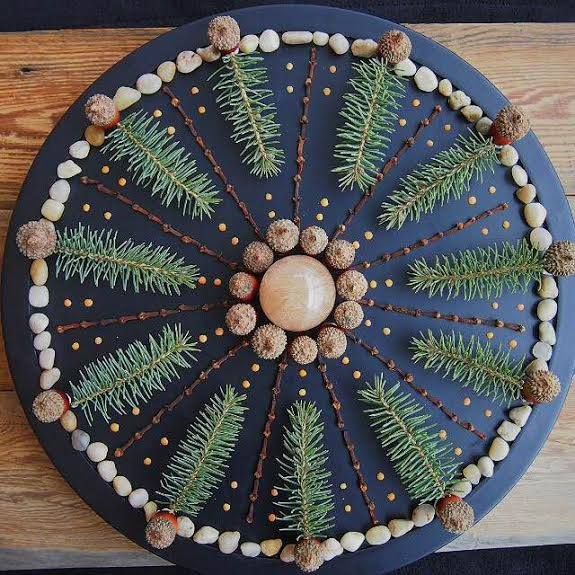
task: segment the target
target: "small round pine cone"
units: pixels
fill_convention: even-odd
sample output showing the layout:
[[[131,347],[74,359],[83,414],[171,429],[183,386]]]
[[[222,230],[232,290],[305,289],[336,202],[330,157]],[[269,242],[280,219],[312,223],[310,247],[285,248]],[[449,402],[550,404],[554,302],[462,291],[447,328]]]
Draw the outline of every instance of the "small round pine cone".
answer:
[[[21,253],[25,256],[31,259],[43,259],[53,254],[56,249],[57,241],[57,236],[54,224],[48,220],[41,219],[37,221],[30,221],[20,227],[17,232],[16,237],[16,243]]]
[[[294,557],[296,565],[304,572],[308,573],[317,571],[322,565],[324,561],[321,543],[318,539],[311,538],[300,539],[295,545],[294,552]]]
[[[210,42],[213,46],[223,54],[228,54],[236,51],[240,42],[240,29],[236,20],[229,15],[215,17],[209,22],[207,35]]]
[[[227,312],[225,317],[225,321],[229,331],[235,335],[244,336],[252,332],[256,325],[257,318],[256,311],[252,305],[245,303],[240,303],[232,306]]]
[[[259,285],[259,281],[256,277],[249,273],[243,272],[238,272],[233,274],[229,281],[228,288],[231,295],[242,302],[249,302],[254,300],[258,292]]]
[[[361,305],[354,301],[344,301],[335,308],[334,315],[335,322],[341,327],[345,329],[355,329],[363,322],[364,314]]]
[[[544,268],[550,273],[556,276],[566,276],[575,275],[575,243],[568,241],[560,241],[552,244],[546,252],[544,258]]]
[[[351,266],[355,258],[356,251],[351,242],[341,239],[336,239],[329,243],[325,251],[325,259],[328,265],[334,269],[343,270]]]
[[[524,399],[529,402],[535,404],[544,403],[548,403],[552,401],[557,397],[561,390],[561,384],[557,376],[549,371],[539,370],[532,373],[526,374],[523,381],[522,394]]]
[[[34,400],[32,406],[32,410],[37,419],[42,423],[52,423],[58,420],[70,407],[70,401],[67,395],[63,392],[51,389],[41,392]]]
[[[342,299],[355,301],[361,299],[367,291],[368,285],[366,278],[362,273],[356,270],[349,270],[342,273],[336,280],[336,287],[337,293]]]
[[[412,46],[409,37],[403,32],[399,30],[391,30],[383,35],[379,41],[378,46],[378,55],[389,65],[393,66],[410,57]]]
[[[177,531],[177,519],[174,514],[168,511],[160,511],[155,513],[147,524],[145,531],[145,536],[148,543],[156,549],[164,549],[170,546],[175,539]]]
[[[116,126],[120,120],[120,113],[116,107],[112,99],[105,95],[101,94],[95,94],[88,99],[85,105],[85,114],[88,121],[93,125],[101,127],[105,129],[110,129]]]
[[[252,348],[258,357],[269,360],[275,359],[281,355],[285,349],[287,344],[287,337],[285,331],[279,327],[270,323],[261,326],[257,328],[252,337],[251,342]]]
[[[329,359],[337,359],[345,353],[347,346],[347,338],[344,332],[340,328],[329,326],[321,328],[317,340],[319,354]]]
[[[317,255],[324,251],[328,243],[328,237],[325,230],[317,226],[310,226],[302,231],[300,235],[300,246],[305,253],[309,255]]]
[[[318,348],[316,341],[308,336],[303,335],[295,338],[291,343],[289,347],[289,355],[297,364],[306,365],[312,363],[317,358]]]
[[[496,118],[493,122],[490,129],[490,134],[493,140],[496,145],[506,145],[514,143],[524,137],[530,129],[530,122],[526,114],[520,107],[511,105],[502,109],[498,114]]]
[[[291,250],[297,246],[299,239],[299,230],[297,226],[293,221],[286,219],[281,219],[273,222],[268,228],[266,235],[266,240],[269,246],[275,251],[281,253],[285,253]]]
[[[436,506],[437,515],[441,522],[445,530],[455,534],[459,534],[463,533],[473,526],[475,518],[473,509],[469,504],[459,497],[454,495],[449,495],[440,500]]]
[[[255,241],[247,245],[243,253],[243,263],[249,270],[255,273],[263,273],[270,267],[274,260],[274,255],[272,250],[266,243]]]

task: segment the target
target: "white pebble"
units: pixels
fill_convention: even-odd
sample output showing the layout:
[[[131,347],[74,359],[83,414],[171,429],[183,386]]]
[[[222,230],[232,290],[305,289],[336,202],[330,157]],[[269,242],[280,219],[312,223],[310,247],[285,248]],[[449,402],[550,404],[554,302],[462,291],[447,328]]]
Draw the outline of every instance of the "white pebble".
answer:
[[[475,128],[477,132],[485,136],[488,136],[493,122],[489,117],[484,116],[478,120],[475,125]]]
[[[45,285],[48,279],[48,275],[49,273],[47,264],[44,259],[37,259],[32,262],[30,269],[30,276],[34,284],[35,285],[40,286]]]
[[[551,233],[546,229],[541,227],[537,227],[532,230],[530,234],[530,242],[532,246],[541,251],[545,251],[551,246],[553,239]]]
[[[337,556],[341,555],[344,550],[340,542],[336,539],[332,537],[325,540],[321,543],[322,553],[323,557],[325,561],[329,561]]]
[[[481,473],[484,477],[489,478],[493,476],[494,472],[494,462],[490,457],[486,456],[482,456],[477,462],[477,466]]]
[[[460,112],[467,121],[473,123],[477,122],[481,118],[483,114],[482,108],[476,105],[469,105],[462,108]]]
[[[195,531],[195,526],[193,522],[189,517],[185,516],[178,516],[177,519],[177,535],[183,538],[191,538]]]
[[[541,227],[545,221],[547,213],[546,208],[541,204],[537,202],[533,202],[528,204],[524,207],[524,216],[527,223],[530,227],[534,228]]]
[[[500,437],[495,437],[492,442],[489,451],[489,456],[492,460],[496,462],[501,461],[506,458],[510,450],[509,445],[505,440]]]
[[[313,38],[313,33],[308,31],[287,31],[282,34],[282,41],[286,44],[291,45],[295,45],[308,44],[312,42]]]
[[[535,358],[548,362],[551,358],[553,352],[553,348],[549,344],[542,341],[538,341],[533,345],[532,349],[532,353]]]
[[[329,45],[335,54],[339,55],[343,55],[348,51],[350,46],[349,42],[345,36],[340,33],[336,33],[331,36],[329,40]]]
[[[241,554],[247,557],[256,557],[260,555],[261,551],[260,544],[253,542],[245,542],[240,545]]]
[[[149,499],[149,495],[146,489],[142,488],[137,488],[130,493],[128,497],[128,501],[133,508],[139,509],[145,506]]]
[[[68,181],[64,179],[60,179],[53,183],[49,190],[49,194],[50,198],[61,203],[65,203],[68,199],[70,194],[70,185]]]
[[[201,58],[203,62],[210,63],[217,61],[221,56],[221,52],[212,45],[202,48],[197,48],[197,53]]]
[[[528,181],[528,176],[524,168],[516,164],[512,167],[511,172],[512,177],[515,183],[519,186],[523,186],[527,185]]]
[[[142,75],[137,79],[136,84],[136,88],[143,94],[149,95],[157,92],[161,89],[162,82],[161,78],[155,74],[151,73],[147,73]]]
[[[413,529],[414,525],[413,521],[404,519],[393,519],[388,523],[388,527],[391,533],[392,537],[398,538],[404,535]]]
[[[480,482],[481,476],[481,472],[478,467],[474,464],[469,464],[463,469],[462,473],[465,478],[470,481],[472,485],[476,485]]]
[[[557,304],[555,300],[551,299],[543,299],[538,303],[537,310],[537,316],[539,320],[544,321],[550,321],[556,316],[557,312]]]
[[[177,70],[181,73],[186,74],[190,73],[202,65],[202,59],[199,55],[192,51],[187,50],[179,53],[176,59],[176,64]]]
[[[460,90],[456,90],[449,96],[448,100],[448,104],[450,108],[456,111],[462,108],[471,104],[471,100],[469,96],[467,96],[464,92]]]
[[[283,548],[280,554],[280,560],[285,563],[291,563],[295,561],[295,544],[286,544]]]
[[[472,483],[468,480],[460,480],[453,484],[450,490],[450,493],[464,499],[472,490]]]
[[[116,107],[120,112],[128,108],[140,100],[142,95],[140,91],[135,89],[131,87],[121,86],[117,90],[113,98]]]
[[[449,97],[452,93],[453,92],[453,88],[452,84],[450,80],[445,78],[440,81],[438,85],[438,91],[441,95],[445,97]]]
[[[438,84],[438,80],[436,75],[432,70],[425,66],[421,66],[417,71],[414,77],[414,81],[418,88],[422,91],[427,92],[431,92],[437,88]]]
[[[52,348],[46,348],[40,352],[39,357],[39,364],[41,368],[45,370],[49,370],[53,368],[54,364],[55,356],[55,350]]]
[[[252,53],[257,49],[259,44],[259,40],[258,35],[250,34],[243,37],[240,42],[239,48],[241,52],[247,54]]]
[[[259,46],[261,51],[267,53],[276,51],[280,45],[280,38],[276,31],[269,29],[262,32],[259,38]]]
[[[61,372],[58,368],[54,367],[50,369],[42,371],[40,375],[39,382],[41,389],[46,390],[51,389],[59,380],[61,376]]]
[[[50,221],[54,222],[58,221],[61,217],[64,211],[64,204],[55,200],[49,198],[46,199],[41,208],[41,213],[43,217]]]
[[[391,533],[388,527],[384,525],[378,525],[369,529],[366,533],[365,538],[368,544],[373,546],[378,545],[384,544],[389,541],[391,537]]]
[[[556,281],[554,277],[549,275],[545,275],[541,281],[540,286],[538,290],[538,295],[543,298],[554,299],[558,297],[559,293],[558,287]]]
[[[36,312],[31,315],[29,319],[29,326],[31,330],[35,335],[43,331],[48,327],[49,323],[49,319],[47,315],[43,313]]]
[[[193,537],[194,542],[201,544],[211,544],[216,542],[220,533],[214,528],[210,526],[203,526],[197,531],[195,533]]]
[[[47,306],[49,302],[49,292],[47,286],[38,286],[34,285],[29,288],[29,304],[34,307],[38,308],[42,308]]]
[[[234,552],[237,548],[239,543],[240,536],[240,532],[236,531],[232,532],[228,531],[220,534],[218,541],[218,545],[220,552],[226,554],[230,554]]]
[[[363,533],[351,531],[344,534],[341,539],[340,543],[344,550],[350,552],[354,552],[361,547],[365,539],[365,537]]]
[[[173,61],[169,60],[161,63],[156,69],[156,73],[164,83],[168,83],[172,81],[175,76],[176,70],[177,70],[176,65]]]
[[[540,322],[538,329],[539,337],[540,341],[544,342],[552,346],[556,345],[556,332],[554,327],[552,323],[548,322]]]
[[[82,452],[86,450],[90,442],[90,437],[88,433],[80,429],[75,429],[71,435],[71,443],[74,450]]]
[[[119,496],[125,497],[129,495],[132,491],[132,487],[130,481],[124,476],[117,475],[113,480],[112,483],[114,489]]]
[[[98,463],[106,459],[108,452],[108,446],[101,442],[94,442],[89,445],[86,451],[88,457],[92,462]]]
[[[351,47],[351,51],[354,56],[364,58],[370,58],[374,57],[377,53],[378,49],[378,44],[372,39],[357,39],[352,42]]]
[[[394,66],[394,71],[397,76],[404,77],[411,77],[415,75],[417,68],[414,62],[409,59],[405,59]]]
[[[516,194],[517,197],[522,203],[527,204],[531,203],[536,197],[536,187],[532,184],[528,184],[517,189]]]
[[[524,405],[518,407],[512,408],[509,412],[509,418],[516,424],[521,428],[525,426],[530,416],[532,411],[532,407],[528,405]]]
[[[106,482],[111,482],[117,475],[117,469],[114,461],[106,460],[101,462],[97,466],[97,470],[101,478]]]
[[[34,337],[33,344],[34,348],[38,351],[41,351],[48,348],[51,343],[51,335],[49,331],[44,331]]]
[[[531,374],[537,371],[549,371],[547,362],[541,359],[535,359],[529,363],[525,369],[526,374]]]
[[[329,40],[329,34],[319,31],[315,31],[313,34],[313,43],[318,46],[324,46],[328,44]]]
[[[521,430],[519,426],[512,422],[507,420],[504,420],[497,429],[498,435],[503,439],[508,442],[513,442],[517,437]]]
[[[77,417],[72,410],[67,410],[60,418],[60,422],[64,430],[71,433],[77,428]]]
[[[153,501],[148,501],[144,506],[143,511],[144,509],[145,517],[146,521],[149,522],[150,520],[155,514],[158,510],[158,505]]]
[[[430,523],[434,519],[435,515],[435,509],[432,504],[425,503],[419,505],[413,510],[411,518],[413,522],[415,527],[422,527]]]
[[[261,550],[264,555],[268,557],[274,556],[278,554],[283,544],[281,539],[277,538],[275,539],[271,539],[265,540],[260,543]]]
[[[85,140],[80,140],[70,145],[69,149],[69,153],[72,158],[79,159],[84,159],[88,156],[90,149],[90,144]]]
[[[66,160],[58,165],[57,172],[58,178],[68,179],[78,174],[82,171],[80,167],[72,160]]]
[[[517,151],[513,146],[509,145],[504,145],[499,152],[499,158],[500,162],[503,166],[510,167],[514,166],[519,161],[519,155]]]

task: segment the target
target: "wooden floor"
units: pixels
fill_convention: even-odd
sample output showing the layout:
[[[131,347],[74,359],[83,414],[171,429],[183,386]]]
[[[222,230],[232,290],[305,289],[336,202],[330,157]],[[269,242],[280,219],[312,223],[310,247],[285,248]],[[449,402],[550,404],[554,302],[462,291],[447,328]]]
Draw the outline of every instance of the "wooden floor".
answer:
[[[0,569],[52,567],[161,564],[159,559],[128,541],[93,513],[70,488],[50,463],[28,426],[13,389],[2,344],[0,360]],[[90,83],[119,59],[165,30],[159,29],[126,29],[0,34],[0,245],[2,250],[8,223],[28,168],[40,146],[64,111]],[[512,100],[527,110],[535,130],[557,170],[564,187],[575,203],[575,76],[571,68],[575,58],[575,24],[450,24],[411,26],[447,46],[479,69]],[[500,506],[448,549],[463,549],[575,542],[575,395],[572,391],[555,430],[531,469]]]

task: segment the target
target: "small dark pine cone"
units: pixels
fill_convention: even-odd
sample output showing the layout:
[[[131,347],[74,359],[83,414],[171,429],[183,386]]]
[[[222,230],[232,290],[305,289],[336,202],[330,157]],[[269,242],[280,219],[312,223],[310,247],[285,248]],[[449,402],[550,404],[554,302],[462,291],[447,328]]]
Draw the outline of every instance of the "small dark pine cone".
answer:
[[[70,407],[70,401],[65,393],[55,390],[48,390],[40,393],[34,400],[32,406],[32,410],[37,419],[42,423],[52,423],[58,420]]]
[[[266,243],[255,241],[247,245],[243,253],[243,263],[249,270],[255,273],[263,273],[270,267],[274,259],[274,255],[272,250]]]
[[[251,344],[254,351],[259,358],[270,360],[275,359],[281,355],[285,349],[287,344],[287,337],[285,331],[279,327],[273,324],[266,324],[257,328],[252,337]]]
[[[575,243],[568,241],[561,241],[552,244],[544,255],[544,268],[550,273],[556,276],[566,276],[575,275]]]
[[[210,21],[207,34],[210,42],[213,46],[223,54],[228,54],[235,51],[240,42],[240,29],[236,20],[230,16],[225,15],[215,17]]]
[[[309,255],[317,255],[324,251],[328,243],[328,237],[325,230],[317,226],[310,226],[302,231],[300,237],[300,246],[305,253]]]
[[[296,565],[304,572],[308,573],[317,571],[321,567],[324,562],[321,543],[318,539],[312,538],[306,538],[296,542],[294,550],[294,557]]]
[[[327,264],[333,268],[340,270],[346,269],[351,266],[355,258],[356,251],[351,242],[341,239],[337,239],[329,243],[325,251],[325,257]]]
[[[449,495],[440,500],[436,507],[437,514],[445,530],[455,534],[462,534],[473,526],[475,518],[473,509],[469,504],[459,497],[454,495]]]
[[[387,62],[387,64],[393,66],[410,57],[412,46],[409,37],[403,32],[399,30],[391,30],[382,36],[378,44],[378,53],[381,58]]]
[[[320,329],[317,339],[319,354],[329,359],[337,359],[345,353],[347,346],[347,338],[344,332],[340,328],[328,326]]]
[[[299,239],[299,230],[296,224],[290,220],[286,219],[281,219],[273,222],[268,228],[266,235],[266,240],[269,246],[275,251],[281,253],[285,253],[291,250],[297,246]]]
[[[238,272],[233,274],[229,281],[228,288],[231,295],[235,298],[243,302],[249,302],[254,300],[257,294],[259,286],[259,281],[256,277],[249,273],[243,272]]]
[[[364,314],[361,305],[354,301],[344,301],[335,308],[334,315],[335,322],[341,327],[345,329],[355,329],[363,322]]]
[[[525,400],[531,403],[537,404],[542,403],[548,403],[552,401],[557,397],[561,390],[561,384],[557,376],[551,372],[542,370],[538,370],[525,376],[522,389],[522,394]]]
[[[303,335],[295,338],[289,346],[289,353],[291,358],[298,364],[305,365],[312,363],[317,358],[318,348],[316,341],[308,336]]]
[[[245,303],[240,303],[232,306],[227,312],[225,317],[225,321],[229,331],[235,335],[242,336],[249,334],[255,328],[257,319],[255,310],[252,305]]]
[[[177,531],[177,520],[174,514],[168,511],[159,511],[153,516],[147,524],[145,531],[145,536],[148,543],[156,549],[164,549],[170,546],[175,539]]]
[[[366,278],[362,273],[356,270],[349,270],[342,273],[336,280],[336,289],[338,294],[342,299],[355,301],[361,299],[367,291],[368,285]]]
[[[514,143],[524,137],[530,129],[530,122],[526,114],[520,107],[511,105],[504,108],[499,112],[496,118],[493,122],[490,129],[490,133],[496,145],[506,145]]]
[[[16,236],[16,243],[21,253],[25,256],[31,259],[43,259],[53,254],[56,249],[57,241],[57,236],[54,224],[47,220],[42,219],[37,221],[31,221],[24,224],[18,229]]]
[[[114,127],[120,121],[120,114],[111,98],[102,94],[95,94],[88,99],[85,105],[85,113],[86,117],[91,124],[107,129]]]

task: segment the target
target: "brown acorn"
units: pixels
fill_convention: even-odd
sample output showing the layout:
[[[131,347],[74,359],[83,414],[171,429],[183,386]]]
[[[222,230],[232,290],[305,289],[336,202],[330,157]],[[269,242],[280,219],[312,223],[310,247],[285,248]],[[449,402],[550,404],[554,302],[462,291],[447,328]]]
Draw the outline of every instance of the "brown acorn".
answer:
[[[383,35],[379,41],[378,46],[378,55],[389,65],[393,66],[410,57],[412,46],[409,37],[403,32],[399,30],[391,30]]]
[[[20,227],[17,232],[16,237],[16,243],[21,253],[25,256],[31,259],[43,259],[53,254],[56,249],[57,243],[57,236],[54,224],[47,220],[42,219],[37,221],[30,221]]]
[[[70,409],[70,400],[67,394],[61,391],[51,389],[41,392],[34,400],[32,406],[32,410],[39,422],[46,423],[52,423],[56,421],[66,412]]]
[[[501,110],[493,122],[490,129],[490,135],[496,145],[506,145],[514,143],[524,137],[530,131],[530,122],[526,114],[520,107],[511,105]]]
[[[552,244],[546,252],[544,258],[544,268],[550,273],[556,276],[566,276],[575,275],[575,243],[568,241],[560,241]]]
[[[561,390],[561,384],[557,376],[552,372],[543,370],[539,370],[528,374],[524,377],[522,391],[523,398],[527,401],[535,404],[544,403],[548,403],[552,401],[557,397]]]
[[[437,504],[436,509],[437,515],[441,522],[445,530],[455,534],[459,534],[463,533],[473,526],[475,520],[473,508],[469,504],[459,497],[455,495],[444,496]]]
[[[209,23],[207,35],[211,44],[224,55],[237,51],[240,41],[240,29],[236,20],[229,15],[214,17]]]
[[[85,105],[85,113],[86,117],[91,124],[108,130],[113,128],[120,122],[120,113],[113,101],[110,97],[102,94],[95,94],[88,99]]]
[[[294,552],[294,557],[296,565],[303,571],[307,573],[314,572],[320,568],[324,562],[321,543],[318,539],[311,538],[300,539],[295,545]]]
[[[147,542],[156,549],[164,549],[170,546],[175,539],[177,531],[177,518],[172,512],[163,510],[154,514],[146,526],[145,535]]]

